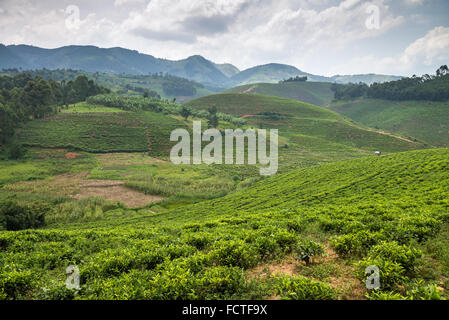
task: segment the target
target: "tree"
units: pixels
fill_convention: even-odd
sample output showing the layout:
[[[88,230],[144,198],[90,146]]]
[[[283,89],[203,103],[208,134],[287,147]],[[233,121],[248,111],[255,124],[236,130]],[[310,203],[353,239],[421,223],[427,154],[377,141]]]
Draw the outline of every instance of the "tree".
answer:
[[[185,119],[186,121],[188,118],[191,114],[191,110],[188,108],[184,106],[183,105],[181,112],[181,117],[182,115]]]
[[[215,105],[213,106],[208,108],[209,116],[208,122],[208,126],[212,128],[216,128],[218,125],[217,109]]]

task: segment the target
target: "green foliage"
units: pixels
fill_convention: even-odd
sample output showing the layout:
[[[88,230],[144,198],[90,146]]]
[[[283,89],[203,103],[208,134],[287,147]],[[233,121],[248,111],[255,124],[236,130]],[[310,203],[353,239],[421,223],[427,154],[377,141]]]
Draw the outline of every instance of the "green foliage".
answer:
[[[31,228],[37,228],[41,227],[45,225],[45,214],[48,208],[45,204],[39,203],[33,203],[32,205],[26,206],[19,205],[17,202],[9,201],[0,205],[0,229],[11,230],[19,230]]]
[[[328,285],[324,283],[304,277],[300,276],[280,276],[275,279],[276,283],[276,293],[281,296],[281,298],[292,300],[332,300],[337,298],[337,292]]]
[[[416,100],[447,101],[449,98],[449,74],[447,71],[448,66],[442,66],[437,71],[435,76],[426,75],[419,77],[414,76],[410,78],[403,78],[400,80],[381,83],[373,83],[370,87],[362,83],[336,87],[335,97],[337,100],[357,98],[366,96],[367,98],[394,100]]]
[[[410,272],[414,271],[416,266],[417,260],[421,257],[422,253],[421,251],[415,248],[412,248],[406,245],[400,245],[394,241],[382,241],[377,245],[373,246],[368,253],[368,257],[374,259],[378,258],[398,263],[406,270]]]
[[[41,119],[54,114],[58,112],[57,105],[65,105],[85,100],[89,96],[101,93],[108,93],[109,89],[98,86],[91,80],[84,76],[79,76],[73,81],[59,83],[51,79],[47,81],[39,77],[33,78],[29,73],[19,73],[13,77],[7,76],[0,76],[0,112],[1,118],[0,143],[4,143],[8,139],[13,136],[15,128],[31,119]]]
[[[417,280],[407,291],[407,298],[413,300],[443,300],[442,293],[437,287],[435,284],[429,284],[425,285],[422,280]]]
[[[314,241],[310,240],[302,240],[294,246],[293,253],[294,254],[296,259],[302,261],[303,261],[307,264],[309,264],[311,259],[316,256],[322,255],[324,252],[324,247],[320,244]]]
[[[244,268],[249,268],[255,266],[259,258],[255,247],[252,245],[240,240],[229,240],[225,241],[219,241],[215,243],[212,250],[212,254],[213,258],[218,264],[228,266],[238,266]]]
[[[345,101],[338,101],[331,104],[331,109],[364,125],[373,128],[380,129],[400,135],[404,137],[408,137],[413,140],[417,139],[434,146],[445,147],[449,147],[449,131],[442,128],[449,126],[449,120],[447,116],[449,106],[449,102],[420,101],[418,100],[396,101],[365,98]]]
[[[4,294],[3,298],[10,299],[25,299],[30,291],[36,284],[36,275],[30,270],[21,271],[15,270],[8,271],[4,270],[5,271],[0,272],[0,297]]]
[[[388,291],[397,290],[398,286],[403,284],[407,281],[406,274],[406,270],[399,263],[381,259],[365,258],[357,263],[359,270],[359,276],[362,281],[366,280],[366,275],[365,271],[367,267],[371,266],[375,266],[379,268],[380,284],[380,290],[384,291]]]
[[[330,285],[300,276],[286,276],[250,281],[248,276],[253,274],[252,266],[263,267],[290,255],[298,242],[303,244],[310,235],[323,242],[333,235],[338,243],[349,244],[342,251],[345,259],[335,259],[342,264],[356,263],[361,285],[366,279],[365,268],[374,264],[380,268],[381,293],[369,293],[372,298],[399,298],[396,292],[409,299],[433,299],[438,293],[426,282],[418,283],[414,289],[415,280],[422,279],[419,250],[436,236],[441,246],[447,243],[441,233],[447,231],[448,213],[449,149],[408,152],[341,162],[303,169],[299,169],[255,182],[250,188],[230,193],[224,197],[171,208],[164,210],[156,205],[149,209],[131,210],[94,200],[74,202],[52,203],[54,210],[67,216],[67,220],[49,225],[43,230],[0,231],[0,297],[7,299],[225,299],[270,298],[277,292],[280,297],[290,299],[333,299],[341,297]],[[81,290],[74,296],[62,289],[66,267],[71,264],[79,266],[81,274]],[[90,210],[99,206],[102,212],[97,219],[78,220],[71,210],[82,211],[84,205]],[[436,261],[444,263],[444,255],[434,254],[428,262],[438,272]],[[311,277],[320,273],[309,271],[314,265],[306,266]],[[23,177],[28,177],[27,171],[16,170]],[[446,271],[441,268],[441,274],[436,272],[436,281]],[[14,163],[15,169],[27,165]],[[183,174],[192,174],[191,169],[186,169]],[[0,197],[7,191],[2,187]],[[66,172],[74,169],[66,166]]]
[[[225,91],[227,93],[238,93],[247,92],[253,94],[266,95],[290,99],[304,102],[320,106],[325,106],[331,103],[334,98],[334,92],[331,90],[332,84],[323,82],[288,82],[286,83],[255,83],[236,87]]]

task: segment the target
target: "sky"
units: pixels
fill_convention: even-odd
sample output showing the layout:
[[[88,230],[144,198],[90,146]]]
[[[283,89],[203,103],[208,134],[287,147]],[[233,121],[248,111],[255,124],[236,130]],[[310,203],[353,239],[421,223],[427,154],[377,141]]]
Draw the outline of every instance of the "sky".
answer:
[[[119,47],[135,50],[161,58],[176,60],[199,54],[216,63],[231,63],[241,69],[268,63],[279,63],[290,64],[305,72],[322,75],[376,73],[410,76],[434,73],[439,66],[449,63],[449,1],[444,0],[214,0],[40,0],[0,0],[0,44],[25,44],[48,48],[54,48],[69,45],[93,45],[106,48]]]

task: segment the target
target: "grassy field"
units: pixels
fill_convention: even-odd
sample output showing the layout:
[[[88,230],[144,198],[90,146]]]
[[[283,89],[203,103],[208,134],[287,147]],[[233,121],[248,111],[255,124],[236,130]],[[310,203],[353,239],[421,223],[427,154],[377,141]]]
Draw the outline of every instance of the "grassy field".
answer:
[[[40,230],[4,231],[0,233],[0,296],[5,299],[243,299],[439,299],[449,294],[449,254],[447,243],[449,236],[449,169],[449,149],[439,149],[400,153],[379,157],[368,157],[296,170],[261,181],[249,188],[221,198],[167,210],[129,209],[92,200],[83,203],[95,218],[88,222],[70,221],[52,224]],[[368,292],[364,286],[365,267],[373,264],[380,268],[380,290]],[[70,264],[78,265],[81,275],[81,289],[77,292],[66,289],[64,282],[66,278],[65,269]]]
[[[360,123],[373,128],[377,128],[420,140],[434,146],[445,147],[449,147],[449,102],[409,101],[395,101],[364,99],[350,101],[341,101],[330,104],[331,109]]]
[[[397,138],[365,129],[329,109],[289,99],[268,96],[249,94],[218,94],[190,101],[185,105],[201,109],[206,109],[215,105],[219,111],[247,118],[248,122],[262,128],[278,128],[280,135],[284,137],[288,145],[300,152],[329,151],[347,153],[351,148],[353,154],[379,150],[386,152],[404,151],[423,148],[423,144],[405,141]]]
[[[248,93],[273,96],[301,101],[320,106],[324,106],[330,103],[334,97],[334,93],[331,89],[333,83],[311,82],[289,82],[285,83],[260,83],[244,85],[229,89],[224,93]]]

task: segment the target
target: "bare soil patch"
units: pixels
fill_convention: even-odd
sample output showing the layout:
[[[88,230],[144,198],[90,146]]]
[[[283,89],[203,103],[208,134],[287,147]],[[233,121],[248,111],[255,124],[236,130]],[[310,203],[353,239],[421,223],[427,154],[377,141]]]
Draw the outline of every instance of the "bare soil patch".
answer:
[[[98,197],[115,202],[119,201],[123,203],[128,207],[133,208],[145,206],[149,203],[162,200],[162,197],[153,195],[146,195],[142,193],[123,186],[124,182],[119,180],[82,180],[79,185],[79,193],[72,197],[76,199],[80,199],[90,197]]]
[[[83,156],[83,155],[79,153],[69,152],[65,154],[66,159],[75,159],[75,158]]]

